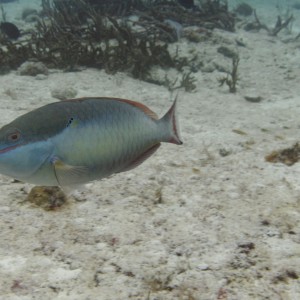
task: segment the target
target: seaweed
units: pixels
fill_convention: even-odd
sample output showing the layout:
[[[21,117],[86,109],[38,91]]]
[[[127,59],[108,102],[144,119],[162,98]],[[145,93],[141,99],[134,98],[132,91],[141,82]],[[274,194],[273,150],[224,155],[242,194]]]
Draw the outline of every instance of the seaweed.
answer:
[[[267,31],[269,35],[274,36],[276,36],[282,29],[287,28],[291,24],[294,19],[293,15],[288,15],[284,21],[282,20],[281,16],[278,16],[274,28],[270,28],[266,25],[262,23],[261,22],[258,17],[256,11],[257,10],[253,10],[254,14],[255,21],[252,22],[247,24],[244,28],[247,31],[254,30],[258,31],[261,29],[263,29]]]
[[[190,70],[189,72],[183,73],[180,81],[178,85],[176,85],[178,81],[178,76],[172,83],[166,76],[165,80],[165,84],[171,92],[177,89],[184,88],[185,91],[190,92],[194,91],[196,88],[197,87],[195,83],[196,82],[196,78],[190,74],[192,73]]]
[[[4,9],[3,5],[0,6],[1,14],[1,18],[4,23],[6,20],[6,15],[7,15]]]
[[[191,59],[179,56],[177,51],[174,56],[169,49],[169,44],[178,40],[180,33],[172,24],[183,26],[197,25],[207,29],[220,28],[225,30],[234,31],[234,15],[228,11],[227,3],[220,1],[208,1],[192,10],[187,10],[176,1],[156,0],[113,0],[108,2],[103,0],[42,0],[42,10],[37,19],[35,28],[28,32],[25,40],[12,42],[0,36],[0,59],[1,69],[14,69],[18,67],[24,62],[30,60],[40,61],[50,68],[58,68],[68,71],[74,71],[81,67],[91,67],[103,69],[108,73],[115,73],[119,71],[127,72],[136,78],[146,80],[152,67],[157,66],[164,68],[175,68],[181,72],[192,67],[195,57]],[[194,89],[194,85],[191,73],[183,75],[181,85],[188,90]],[[136,16],[133,20],[132,15]]]
[[[276,36],[281,30],[288,27],[289,25],[294,19],[293,15],[290,15],[287,19],[283,21],[281,17],[279,16],[278,15],[277,21],[274,28],[270,31],[270,35]]]
[[[229,92],[232,93],[236,93],[236,86],[238,79],[239,81],[238,72],[239,58],[238,56],[234,56],[232,59],[232,68],[231,72],[229,72],[226,74],[228,75],[218,79],[220,86],[223,86],[225,82],[226,84],[229,88]]]
[[[47,23],[44,19],[37,23],[37,31],[32,34],[31,50],[37,59],[45,63],[49,66],[71,70],[75,68],[79,65],[83,66],[101,68],[105,69],[109,73],[114,73],[118,71],[127,71],[137,78],[143,79],[149,71],[152,66],[157,65],[164,67],[170,67],[175,65],[167,48],[167,44],[159,41],[155,35],[149,36],[136,34],[130,25],[123,21],[121,25],[119,20],[111,16],[104,16],[100,14],[91,6],[85,7],[84,15],[81,11],[83,1],[76,2],[78,6],[75,10],[77,14],[73,13],[74,6],[63,3],[57,0],[51,6],[49,0],[43,0],[43,12],[48,16]],[[72,22],[71,15],[74,19]],[[69,0],[68,3],[73,1]]]

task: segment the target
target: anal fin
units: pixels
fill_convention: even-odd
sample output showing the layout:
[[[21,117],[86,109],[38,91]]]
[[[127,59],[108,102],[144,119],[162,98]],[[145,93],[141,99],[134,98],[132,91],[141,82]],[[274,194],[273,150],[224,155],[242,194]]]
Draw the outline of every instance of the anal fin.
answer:
[[[123,172],[131,170],[135,168],[141,164],[153,154],[155,153],[158,148],[159,148],[161,144],[159,143],[158,143],[148,149],[135,159],[126,166],[126,167],[119,171],[119,172]]]

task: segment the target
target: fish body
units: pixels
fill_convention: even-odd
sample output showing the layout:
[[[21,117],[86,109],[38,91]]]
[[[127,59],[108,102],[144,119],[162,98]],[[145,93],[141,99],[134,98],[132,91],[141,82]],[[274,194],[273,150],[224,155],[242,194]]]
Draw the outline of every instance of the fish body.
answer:
[[[0,130],[0,173],[10,176],[16,179],[38,185],[51,186],[72,187],[109,176],[113,174],[129,170],[135,167],[141,163],[157,150],[161,142],[169,142],[177,144],[182,144],[177,131],[175,111],[176,100],[164,117],[158,119],[155,113],[141,103],[123,99],[111,98],[81,98],[48,104],[19,117],[9,124],[4,126]]]

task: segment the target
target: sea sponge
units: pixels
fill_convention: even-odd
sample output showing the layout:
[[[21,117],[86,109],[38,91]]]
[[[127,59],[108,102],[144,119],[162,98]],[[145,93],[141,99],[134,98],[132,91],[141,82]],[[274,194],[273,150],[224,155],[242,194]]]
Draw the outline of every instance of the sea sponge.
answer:
[[[35,186],[37,187],[33,187],[27,197],[27,201],[28,201],[39,207],[43,208],[45,210],[53,210],[60,207],[66,203],[67,199],[66,195],[63,192],[59,187],[53,187]]]

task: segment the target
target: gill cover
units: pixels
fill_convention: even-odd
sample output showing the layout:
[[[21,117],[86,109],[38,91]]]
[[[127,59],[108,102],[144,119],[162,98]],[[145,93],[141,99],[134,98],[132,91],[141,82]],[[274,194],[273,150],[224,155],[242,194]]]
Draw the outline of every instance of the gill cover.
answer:
[[[13,127],[7,128],[8,127],[0,129],[0,172],[11,177],[22,180],[27,178],[34,174],[47,159],[51,153],[51,144],[49,141],[29,142],[25,139],[22,133],[19,129]]]

